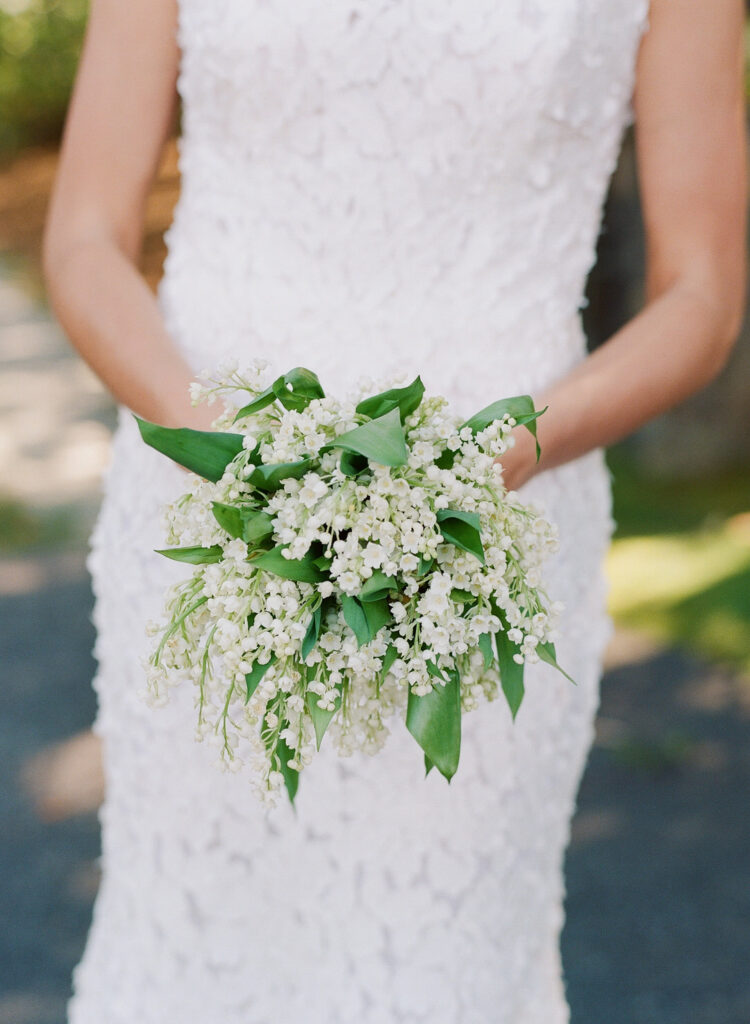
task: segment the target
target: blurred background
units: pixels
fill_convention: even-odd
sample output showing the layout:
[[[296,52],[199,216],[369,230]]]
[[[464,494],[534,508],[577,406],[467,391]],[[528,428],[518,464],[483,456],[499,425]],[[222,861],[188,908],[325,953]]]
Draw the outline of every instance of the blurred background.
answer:
[[[708,390],[609,452],[618,528],[609,559],[610,605],[618,630],[609,652],[596,742],[583,783],[568,860],[568,918],[562,943],[574,1024],[746,1024],[750,1017],[750,533],[750,331],[746,328],[726,371]],[[40,277],[40,238],[60,132],[86,21],[85,0],[0,0],[0,765],[0,1024],[62,1024],[72,967],[81,955],[98,881],[99,832],[96,811],[103,790],[96,743],[88,730],[94,714],[91,597],[85,559],[114,419],[112,403],[49,317]],[[585,320],[592,346],[598,344],[638,309],[642,300],[642,238],[632,143],[628,137],[608,199],[597,264],[589,283]],[[155,286],[164,254],[162,238],[179,191],[175,143],[171,141],[149,204],[142,271]]]

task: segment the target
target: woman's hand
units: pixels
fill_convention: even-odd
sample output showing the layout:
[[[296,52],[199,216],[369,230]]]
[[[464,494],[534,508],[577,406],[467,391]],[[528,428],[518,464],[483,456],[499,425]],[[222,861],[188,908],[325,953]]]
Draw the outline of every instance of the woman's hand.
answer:
[[[525,427],[515,427],[511,435],[516,443],[505,453],[494,461],[500,463],[503,469],[503,482],[508,491],[516,491],[535,475],[542,468],[542,463],[537,463],[536,454],[536,444],[533,437]]]

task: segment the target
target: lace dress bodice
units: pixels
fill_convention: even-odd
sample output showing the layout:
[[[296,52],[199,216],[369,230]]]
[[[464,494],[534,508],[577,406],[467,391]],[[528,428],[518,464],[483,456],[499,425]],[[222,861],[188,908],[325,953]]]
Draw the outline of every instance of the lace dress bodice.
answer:
[[[584,351],[577,313],[595,252],[602,202],[629,113],[635,47],[645,16],[643,0],[369,0],[299,0],[294,5],[248,0],[181,0],[180,39],[184,54],[178,84],[185,104],[181,161],[183,191],[168,240],[170,249],[161,296],[175,336],[200,366],[223,352],[241,358],[261,354],[285,368],[311,362],[328,389],[343,388],[351,378],[394,370],[422,372],[429,387],[473,408],[485,398],[539,387],[568,368]]]
[[[98,731],[104,742],[107,796],[102,812],[102,880],[85,955],[75,972],[68,1024],[564,1024],[568,1020],[558,950],[564,895],[562,864],[579,779],[592,738],[602,652],[609,633],[602,562],[611,530],[609,482],[600,451],[539,475],[525,487],[560,528],[560,549],[549,566],[548,592],[566,605],[557,652],[577,687],[542,663],[528,668],[526,698],[515,723],[499,700],[465,715],[460,768],[449,786],[436,771],[424,779],[423,760],[407,729],[393,731],[380,755],[340,758],[324,747],[301,779],[296,813],[282,802],[270,812],[258,806],[244,777],[215,770],[215,749],[193,741],[195,713],[190,685],[178,687],[158,712],[142,701],[145,622],[158,616],[167,584],[186,571],[152,552],[165,544],[159,508],[185,488],[185,474],[141,443],[133,418],[122,409],[89,560],[96,598]],[[168,236],[168,256],[158,298],[168,329],[197,371],[221,360],[266,358],[279,373],[299,364],[312,368],[332,393],[364,377],[421,373],[429,392],[445,394],[460,414],[471,414],[497,397],[539,390],[585,356],[579,309],[594,254],[603,198],[630,110],[636,53],[648,12],[643,0],[179,0],[182,192]]]

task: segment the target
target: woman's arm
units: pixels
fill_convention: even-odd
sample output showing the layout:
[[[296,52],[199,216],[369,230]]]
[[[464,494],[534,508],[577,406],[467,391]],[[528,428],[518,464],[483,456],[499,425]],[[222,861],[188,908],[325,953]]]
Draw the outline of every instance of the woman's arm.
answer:
[[[167,333],[155,298],[136,267],[142,241],[146,198],[158,169],[163,147],[174,121],[179,53],[176,40],[176,0],[93,0],[84,46],[66,122],[59,164],[45,227],[43,257],[45,279],[52,307],[74,346],[117,400],[146,418],[167,425],[208,426],[216,412],[192,406],[187,392],[193,373]]]
[[[532,439],[524,430],[516,430],[517,446],[502,459],[506,485],[516,489],[538,471],[558,465],[620,439],[707,384],[723,368],[741,326],[745,295],[746,197],[746,149],[743,77],[743,38],[744,6],[740,0],[652,0],[649,30],[643,39],[638,60],[635,97],[637,159],[647,245],[647,302],[642,312],[561,380],[535,399],[538,406],[549,405],[538,426],[543,458],[536,466]]]

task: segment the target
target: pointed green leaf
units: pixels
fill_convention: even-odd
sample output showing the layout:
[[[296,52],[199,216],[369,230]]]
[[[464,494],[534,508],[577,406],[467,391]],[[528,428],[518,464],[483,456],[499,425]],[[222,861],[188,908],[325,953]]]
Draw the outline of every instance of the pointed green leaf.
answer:
[[[308,458],[288,463],[264,464],[257,466],[249,476],[248,480],[254,487],[269,491],[277,490],[284,480],[290,478],[299,479],[312,467],[312,460]]]
[[[526,394],[496,401],[478,412],[461,426],[468,426],[475,433],[484,429],[492,422],[506,415],[513,417],[516,421],[516,425],[526,427],[535,439],[536,443],[537,462],[540,456],[541,451],[537,438],[536,419],[546,411],[546,407],[541,410],[536,410],[532,398]]]
[[[195,565],[220,562],[224,554],[220,545],[214,545],[210,547],[191,547],[160,549],[155,549],[157,553],[173,560]]]
[[[303,661],[306,660],[310,652],[314,649],[319,637],[322,615],[322,609],[320,603],[312,613],[306,632],[301,645],[301,656]]]
[[[251,507],[235,506],[217,502],[212,502],[212,509],[214,516],[219,524],[230,536],[241,539],[252,546],[256,546],[269,538],[273,533],[273,519],[267,512]]]
[[[428,673],[434,677],[444,682],[447,681],[447,677],[443,673],[435,661],[431,659],[425,659],[425,663]]]
[[[268,387],[249,403],[239,409],[234,418],[233,422],[235,423],[239,420],[248,417],[272,404],[275,400],[276,396],[272,387]]]
[[[458,767],[460,753],[461,725],[460,683],[458,673],[450,669],[448,682],[444,684],[436,683],[429,694],[418,696],[409,690],[407,708],[406,725],[429,759],[449,782]]]
[[[272,653],[268,661],[264,663],[256,661],[253,665],[250,672],[245,675],[247,692],[245,703],[249,701],[266,672],[276,660],[276,655]]]
[[[388,600],[383,599],[379,600],[371,600],[361,604],[367,621],[370,634],[370,640],[374,638],[381,628],[392,621],[392,615]]]
[[[317,376],[313,371],[303,367],[295,367],[274,381],[271,387],[275,396],[286,409],[300,411],[306,408],[313,399],[319,399],[325,397],[323,389]]]
[[[347,595],[342,595],[341,602],[344,619],[352,630],[360,646],[372,640],[379,630],[391,620],[392,616],[387,600],[377,600],[369,601],[363,604],[358,598]]]
[[[538,655],[541,660],[551,665],[564,675],[572,684],[577,685],[575,680],[559,665],[556,659],[556,654],[555,645],[551,642],[537,644],[536,650]]]
[[[243,435],[210,431],[200,431],[189,428],[169,428],[152,423],[136,416],[139,431],[144,442],[182,466],[213,482],[220,480],[226,467],[243,449]]]
[[[287,559],[282,552],[288,546],[281,544],[267,551],[264,551],[250,559],[252,565],[281,577],[299,582],[317,583],[325,579],[325,574],[315,566],[313,560],[308,558],[300,559]]]
[[[513,655],[519,652],[520,648],[509,639],[504,628],[494,634],[497,654],[501,685],[513,718],[516,717],[524,696],[524,664],[520,665],[513,660]]]
[[[394,644],[390,643],[388,646],[383,657],[381,672],[384,677],[389,671],[393,663],[398,656],[398,651]]]
[[[377,569],[364,583],[360,592],[357,596],[361,602],[369,602],[382,599],[392,592],[398,589],[398,584],[395,576],[389,576]]]
[[[380,689],[391,667],[398,656],[398,651],[394,644],[389,643],[382,660],[381,670],[376,678],[376,692],[378,699],[380,696]]]
[[[294,800],[299,784],[299,771],[289,767],[288,762],[294,756],[294,752],[288,745],[285,740],[279,737],[277,744],[276,750],[279,760],[279,767],[282,774],[289,798],[291,803],[294,804]]]
[[[243,522],[241,513],[238,507],[218,502],[212,502],[212,510],[215,518],[218,523],[231,537],[237,538],[241,538],[243,533]]]
[[[379,418],[370,420],[340,435],[321,449],[323,451],[339,448],[359,454],[377,463],[393,467],[404,465],[408,458],[408,451],[398,409],[394,409]]]
[[[400,417],[402,422],[418,407],[422,400],[425,388],[421,379],[418,375],[410,384],[404,387],[391,389],[364,399],[356,406],[356,412],[374,419],[382,416],[396,407],[399,411]]]
[[[273,517],[264,511],[258,510],[252,512],[243,510],[243,517],[244,521],[242,539],[251,546],[259,545],[269,539],[273,534]]]
[[[424,754],[425,774],[425,779],[429,773],[434,766],[434,763],[430,759],[426,753]]]
[[[435,558],[426,559],[420,556],[419,565],[417,571],[417,577],[419,578],[423,576],[432,569],[435,562]]]
[[[310,691],[306,692],[306,703],[312,719],[316,737],[316,748],[320,750],[323,737],[330,722],[340,707],[341,701],[341,688],[340,684],[336,686],[337,692],[334,709],[330,710],[326,710],[320,707],[318,703],[319,699],[318,695]]]
[[[480,531],[480,519],[478,513],[446,508],[437,511],[436,516],[442,534],[445,540],[474,555],[484,564],[485,560]]]
[[[484,668],[489,668],[492,664],[494,659],[494,655],[492,643],[492,635],[489,633],[485,633],[480,635],[478,642],[478,646],[483,656],[484,664]]]
[[[356,598],[349,595],[341,595],[341,601],[342,609],[345,621],[354,634],[360,647],[370,640],[369,628],[362,604]]]

